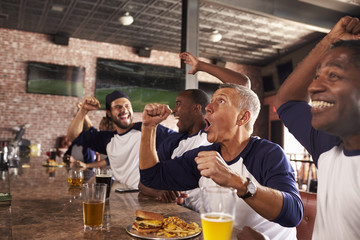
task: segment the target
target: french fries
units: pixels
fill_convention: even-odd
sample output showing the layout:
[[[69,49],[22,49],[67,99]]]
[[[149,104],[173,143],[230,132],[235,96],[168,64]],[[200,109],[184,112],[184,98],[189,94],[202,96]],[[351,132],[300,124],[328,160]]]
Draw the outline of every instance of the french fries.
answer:
[[[163,219],[163,224],[162,229],[157,233],[158,237],[163,235],[169,238],[176,237],[184,237],[195,234],[201,231],[201,229],[198,224],[194,222],[190,222],[189,224],[183,220],[177,217],[168,217]]]

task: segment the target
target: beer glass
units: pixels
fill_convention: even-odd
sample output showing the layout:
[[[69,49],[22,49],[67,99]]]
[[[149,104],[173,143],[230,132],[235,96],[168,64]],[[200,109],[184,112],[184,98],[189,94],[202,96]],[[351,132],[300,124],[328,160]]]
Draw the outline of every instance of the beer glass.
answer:
[[[105,208],[106,186],[106,184],[102,183],[101,184],[95,183],[86,183],[82,185],[83,209],[84,230],[101,230],[103,225],[104,212]]]
[[[207,187],[201,187],[201,200],[202,202],[200,211],[201,215],[201,220],[204,240],[229,240],[231,239],[233,224],[235,218],[236,204],[236,190],[228,188],[224,188],[219,186],[211,186]]]
[[[111,187],[113,182],[112,177],[112,172],[110,168],[100,168],[96,170],[96,183],[103,183],[107,184],[107,188],[106,197],[108,199],[110,195]]]

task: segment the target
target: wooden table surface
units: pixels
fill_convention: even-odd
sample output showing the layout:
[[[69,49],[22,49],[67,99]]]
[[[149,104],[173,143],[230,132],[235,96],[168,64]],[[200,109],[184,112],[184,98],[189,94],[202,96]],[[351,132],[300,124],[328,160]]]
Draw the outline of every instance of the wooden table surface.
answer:
[[[47,158],[36,157],[31,159],[31,161],[19,169],[10,169],[10,189],[12,197],[12,201],[11,206],[0,206],[0,239],[35,239],[39,240],[68,239],[139,239],[128,234],[125,229],[129,225],[134,221],[134,212],[138,209],[156,212],[169,216],[176,216],[188,221],[192,221],[196,222],[200,225],[200,215],[196,212],[173,203],[162,203],[138,192],[132,193],[119,193],[115,192],[115,188],[125,186],[117,181],[112,187],[110,197],[107,201],[105,209],[104,223],[104,227],[103,231],[83,231],[83,219],[81,195],[81,188],[70,188],[67,182],[67,167],[62,167],[50,168],[41,166]],[[92,170],[86,170],[85,174],[88,182],[95,182],[95,177]],[[236,239],[236,234],[239,230],[234,229],[232,239]],[[203,239],[201,235],[192,239]]]

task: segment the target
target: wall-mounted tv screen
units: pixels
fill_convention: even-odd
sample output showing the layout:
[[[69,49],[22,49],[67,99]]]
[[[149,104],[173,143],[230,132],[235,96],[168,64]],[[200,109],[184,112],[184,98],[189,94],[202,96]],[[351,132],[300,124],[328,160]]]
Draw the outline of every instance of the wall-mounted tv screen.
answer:
[[[131,99],[133,110],[137,112],[142,112],[146,104],[156,102],[162,104],[166,104],[173,108],[178,94],[185,89],[185,71],[182,69],[174,67],[147,64],[116,60],[97,58],[96,77],[96,88],[95,96],[100,102],[102,109],[105,109],[105,96],[115,90],[120,90],[126,93]]]
[[[35,62],[29,61],[27,67],[27,93],[34,93],[45,94],[60,95],[82,97],[84,92],[84,87],[85,67],[80,67],[60,65],[39,62]]]

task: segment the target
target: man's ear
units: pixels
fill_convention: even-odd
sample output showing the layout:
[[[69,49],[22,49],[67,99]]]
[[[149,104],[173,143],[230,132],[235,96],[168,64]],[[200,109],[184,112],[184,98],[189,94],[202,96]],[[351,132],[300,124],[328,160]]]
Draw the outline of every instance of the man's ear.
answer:
[[[249,122],[251,115],[252,114],[248,111],[242,111],[238,114],[237,123],[240,126],[244,125],[248,122]]]
[[[111,119],[111,114],[110,110],[106,110],[106,115],[108,119]]]
[[[201,104],[194,104],[193,106],[193,110],[197,112],[201,112],[202,108],[201,110]]]

